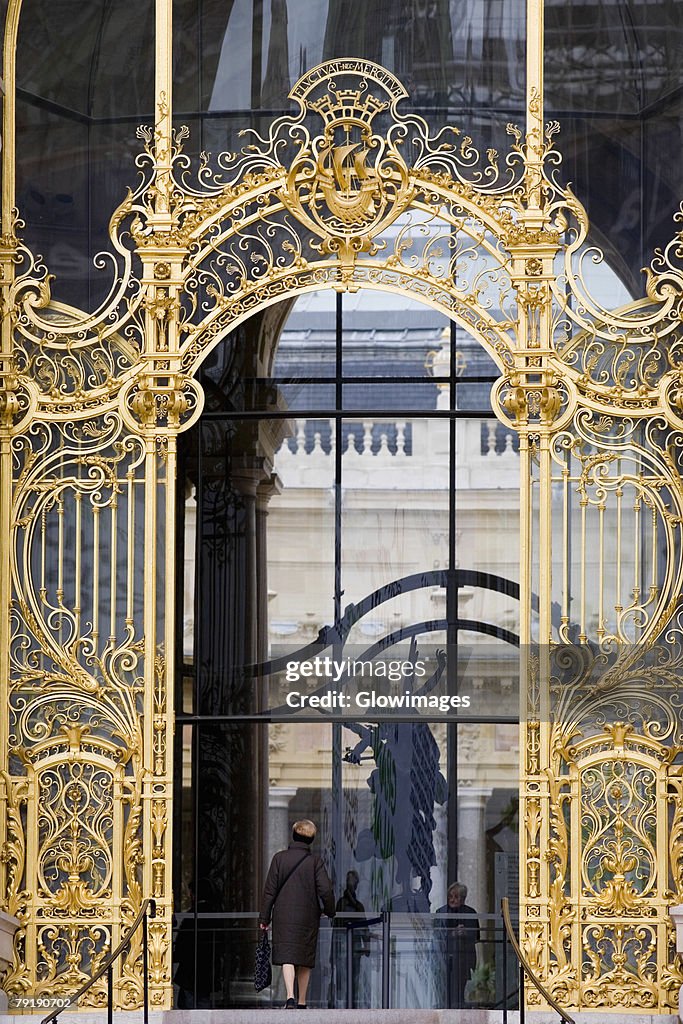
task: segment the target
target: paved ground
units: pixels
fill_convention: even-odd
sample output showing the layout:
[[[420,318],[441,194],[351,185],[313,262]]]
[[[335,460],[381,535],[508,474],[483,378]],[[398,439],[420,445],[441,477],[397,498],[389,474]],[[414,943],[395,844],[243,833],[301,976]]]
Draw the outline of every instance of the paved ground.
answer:
[[[240,1010],[152,1011],[149,1016],[149,1024],[504,1024],[502,1011],[472,1010],[326,1010],[287,1011],[265,1008]],[[577,1024],[680,1024],[678,1016],[627,1013],[622,1011],[598,1013],[593,1012],[572,1015]],[[75,1014],[66,1012],[60,1015],[58,1024],[106,1024],[106,1011]],[[559,1024],[558,1014],[553,1013],[526,1012],[525,1024]],[[0,1013],[0,1024],[37,1024],[42,1017],[35,1015],[12,1015]],[[114,1024],[142,1024],[143,1019],[141,1011],[114,1013]],[[508,1011],[507,1024],[519,1024],[518,1011]]]

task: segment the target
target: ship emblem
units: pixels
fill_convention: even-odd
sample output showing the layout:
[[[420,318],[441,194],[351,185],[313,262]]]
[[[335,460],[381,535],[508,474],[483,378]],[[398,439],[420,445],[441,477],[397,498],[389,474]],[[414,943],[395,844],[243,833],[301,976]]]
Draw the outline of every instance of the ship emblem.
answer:
[[[296,86],[290,95],[300,104],[300,118],[291,133],[291,141],[299,148],[289,166],[281,195],[284,206],[320,240],[309,243],[321,252],[336,253],[343,268],[342,275],[345,280],[359,254],[378,251],[374,238],[406,208],[412,196],[408,167],[395,142],[374,123],[381,115],[395,116],[395,103],[406,95],[402,86],[387,74],[380,83],[379,95],[370,90],[371,66],[366,62],[339,61],[336,70],[337,82],[322,74],[323,67],[314,70]],[[318,114],[324,125],[319,135],[313,135],[303,119]]]
[[[337,147],[327,141],[321,148],[317,159],[318,183],[330,212],[345,226],[358,226],[373,220],[377,212],[377,203],[381,197],[381,184],[379,174],[375,168],[367,166],[368,150],[361,142],[349,143]]]

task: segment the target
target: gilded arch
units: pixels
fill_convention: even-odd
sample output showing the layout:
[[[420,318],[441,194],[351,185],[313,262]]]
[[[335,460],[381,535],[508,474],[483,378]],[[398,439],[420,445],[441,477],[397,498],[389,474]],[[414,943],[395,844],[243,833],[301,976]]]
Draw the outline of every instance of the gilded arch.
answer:
[[[113,290],[101,309],[87,316],[51,301],[49,271],[19,242],[16,222],[6,219],[1,249],[4,306],[0,521],[8,572],[2,574],[0,638],[7,653],[9,722],[2,722],[5,905],[22,922],[7,991],[69,992],[115,941],[145,895],[155,895],[162,913],[152,928],[154,1004],[170,1000],[170,846],[173,612],[175,437],[201,414],[203,396],[193,376],[207,352],[244,319],[283,298],[318,287],[399,289],[441,309],[480,339],[502,370],[492,398],[497,415],[520,433],[522,668],[529,689],[524,728],[522,929],[528,955],[543,979],[568,1006],[668,1007],[681,978],[673,957],[666,907],[683,899],[679,818],[681,726],[674,695],[678,667],[683,507],[681,425],[680,236],[652,264],[645,299],[622,311],[603,310],[590,298],[581,267],[592,258],[585,210],[555,179],[554,123],[541,130],[540,100],[532,94],[526,135],[512,125],[510,154],[480,156],[471,140],[450,127],[432,137],[424,120],[398,108],[407,93],[393,75],[374,64],[348,59],[319,66],[291,90],[299,112],[274,122],[266,139],[252,137],[243,151],[191,168],[182,155],[183,130],[171,134],[169,93],[160,88],[157,125],[141,129],[143,178],[111,218]],[[598,558],[589,557],[586,525],[579,566],[581,610],[575,615],[568,581],[570,505],[599,538]],[[611,526],[646,549],[631,587],[611,574],[605,533]],[[115,982],[121,1007],[140,1003],[139,950],[132,948]],[[635,852],[657,846],[644,875],[631,865]],[[592,587],[601,595],[595,623],[585,611]],[[595,823],[587,839],[580,828],[583,808]],[[553,601],[563,609],[559,629],[551,622]],[[539,593],[539,618],[531,614],[531,589]],[[553,511],[552,492],[562,494],[562,512]],[[656,641],[664,635],[668,650],[663,662]],[[655,798],[664,789],[675,813]]]

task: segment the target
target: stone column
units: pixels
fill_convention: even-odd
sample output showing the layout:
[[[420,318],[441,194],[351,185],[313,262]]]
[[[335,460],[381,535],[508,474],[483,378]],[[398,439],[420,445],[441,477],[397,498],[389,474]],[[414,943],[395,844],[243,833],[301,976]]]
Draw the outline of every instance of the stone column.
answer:
[[[184,576],[182,620],[183,626],[183,657],[191,661],[194,656],[194,612],[196,563],[197,555],[196,548],[197,512],[196,489],[189,480],[185,483],[184,533]]]
[[[258,682],[248,671],[257,662],[258,610],[256,512],[256,496],[259,483],[271,472],[270,463],[258,454],[243,453],[258,446],[252,436],[228,437],[208,431],[198,488],[199,537],[197,594],[198,616],[194,631],[197,639],[197,706],[201,715],[250,715],[258,711]],[[262,774],[264,725],[236,720],[212,727],[208,722],[201,727],[198,754],[198,787],[197,810],[200,841],[197,852],[197,874],[215,907],[228,913],[256,910],[262,890],[264,845],[261,831],[267,783]]]
[[[255,498],[255,549],[256,583],[256,663],[261,664],[269,658],[268,601],[267,511],[271,497],[281,491],[281,484],[276,474],[272,473],[258,483]],[[258,755],[259,829],[261,840],[259,851],[260,862],[258,868],[259,878],[264,882],[272,854],[269,836],[271,824],[270,808],[264,798],[269,782],[269,760],[268,725],[255,726],[258,734]],[[256,703],[258,711],[268,709],[270,698],[267,680],[255,679],[254,683],[257,688]]]
[[[244,646],[246,659],[253,664],[259,660],[258,643],[259,628],[258,623],[259,612],[258,587],[259,568],[258,561],[257,518],[257,492],[269,469],[262,458],[245,456],[233,458],[231,469],[231,482],[242,497],[244,504],[243,542],[244,546],[244,623],[245,627]]]
[[[269,800],[268,804],[269,816],[268,841],[268,853],[267,864],[275,853],[287,847],[290,840],[289,809],[290,800],[297,794],[297,789],[293,787],[286,787],[272,786],[269,790]]]
[[[242,497],[244,504],[243,541],[244,574],[243,578],[244,626],[244,665],[255,665],[264,658],[261,592],[265,589],[267,594],[267,566],[265,560],[265,538],[259,538],[259,520],[265,525],[258,511],[258,493],[264,481],[270,478],[270,463],[261,456],[238,456],[231,461],[231,483]],[[252,762],[252,769],[243,780],[244,792],[248,791],[254,841],[252,847],[252,876],[255,881],[252,904],[258,908],[267,866],[264,862],[267,838],[267,815],[265,805],[265,795],[268,783],[267,725],[239,723],[242,751],[248,754],[245,760]],[[251,691],[248,701],[249,711],[259,711],[263,707],[260,679],[245,679],[245,687]]]
[[[491,790],[487,788],[463,787],[458,792],[458,881],[467,886],[468,892],[466,903],[482,914],[488,911],[486,887],[485,811],[486,803],[491,794]]]
[[[676,950],[678,954],[683,954],[683,904],[673,906],[669,908],[669,913],[675,925],[676,931]],[[683,1022],[683,985],[679,991],[678,1007],[679,1005],[679,1019]]]
[[[447,802],[434,805],[434,816],[436,824],[433,835],[436,863],[431,870],[431,876],[432,886],[430,892],[430,903],[433,911],[447,903],[447,887],[451,880],[447,877],[448,867],[448,851]]]
[[[256,556],[257,578],[257,661],[262,662],[268,659],[269,653],[268,620],[268,571],[267,548],[267,526],[268,506],[272,497],[282,492],[282,484],[277,474],[273,473],[259,483],[256,493]]]
[[[12,964],[14,955],[13,950],[14,935],[21,925],[20,921],[15,917],[0,910],[0,971],[4,973]],[[8,1001],[6,993],[0,989],[0,1011],[7,1011],[8,1007]]]

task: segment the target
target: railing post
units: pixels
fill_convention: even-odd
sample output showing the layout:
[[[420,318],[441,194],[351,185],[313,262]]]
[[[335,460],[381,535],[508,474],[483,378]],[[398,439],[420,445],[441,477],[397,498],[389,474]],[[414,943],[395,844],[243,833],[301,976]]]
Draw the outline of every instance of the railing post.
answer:
[[[143,1020],[144,1024],[148,1024],[149,1018],[149,995],[148,972],[148,924],[147,913],[145,913],[142,922],[143,971]]]
[[[110,963],[107,969],[107,1016],[108,1024],[113,1024],[113,963]]]
[[[566,1024],[575,1024],[574,1020],[558,1003],[535,975],[522,950],[512,927],[509,910],[509,901],[507,897],[503,897],[501,901],[502,914],[506,932],[520,966],[520,982],[519,986],[520,1000],[520,1024],[524,1024],[524,991],[525,973],[541,995]]]
[[[124,952],[130,953],[131,939],[141,925],[143,929],[143,980],[144,1020],[146,1024],[148,1020],[148,947],[147,914],[153,918],[156,914],[156,901],[150,898],[144,901],[134,921],[115,949],[97,971],[54,1012],[41,1019],[40,1024],[57,1024],[59,1015],[68,1007],[78,1007],[79,1001],[92,987],[99,980],[106,975],[107,995],[107,1024],[113,1024],[113,1004],[114,1000],[113,983],[114,964]]]
[[[520,962],[519,967],[519,1018],[520,1024],[525,1024],[525,995],[524,991],[525,981],[525,973],[523,965]]]
[[[353,944],[352,923],[347,921],[346,930],[346,970],[347,974],[346,985],[346,1005],[347,1009],[353,1008],[353,950],[352,948]]]
[[[507,1024],[508,1020],[508,1003],[507,980],[507,937],[504,925],[502,925],[502,966],[503,988],[503,1024]]]
[[[391,930],[390,925],[391,915],[389,911],[382,911],[382,1009],[390,1009],[390,948]]]

